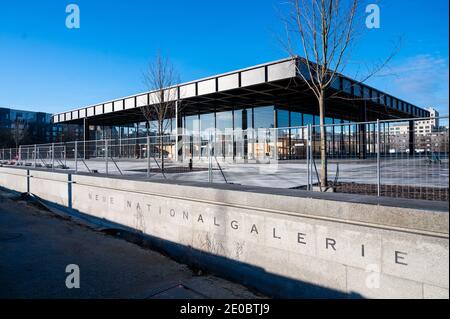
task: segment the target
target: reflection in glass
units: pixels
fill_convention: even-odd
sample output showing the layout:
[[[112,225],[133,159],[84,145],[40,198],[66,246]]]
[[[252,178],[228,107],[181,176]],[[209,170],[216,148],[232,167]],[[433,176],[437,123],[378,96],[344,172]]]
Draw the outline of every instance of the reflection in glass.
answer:
[[[289,111],[281,109],[278,109],[277,112],[277,127],[280,128],[288,127],[290,126],[289,119]]]
[[[222,131],[220,132],[225,132],[226,129],[232,129],[233,127],[233,115],[231,111],[226,111],[228,112],[220,112],[216,113],[217,130]]]
[[[266,106],[268,107],[264,107],[254,108],[254,127],[255,129],[262,128],[273,128],[275,127],[274,122],[274,107],[272,106]]]
[[[302,113],[296,112],[291,112],[291,122],[290,126],[294,127],[299,126],[303,126],[302,115]]]

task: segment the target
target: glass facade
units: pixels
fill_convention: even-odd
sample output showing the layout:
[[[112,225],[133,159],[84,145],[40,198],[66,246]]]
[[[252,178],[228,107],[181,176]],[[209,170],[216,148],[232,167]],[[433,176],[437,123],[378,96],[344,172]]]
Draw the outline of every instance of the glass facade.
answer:
[[[319,115],[297,111],[301,108],[294,105],[289,108],[269,105],[258,107],[240,108],[224,111],[185,116],[181,118],[184,139],[182,147],[183,158],[198,158],[207,156],[207,147],[210,137],[214,145],[211,152],[218,157],[238,159],[252,159],[271,158],[275,156],[279,159],[306,159],[306,151],[307,125],[313,125],[313,154],[318,155],[320,151],[319,138],[320,131],[318,127],[320,120]],[[348,121],[339,118],[325,117],[327,144],[327,151],[330,157],[337,156],[369,156],[375,152],[375,126],[366,124],[352,124]],[[149,123],[142,122],[121,126],[108,127],[90,126],[90,139],[115,138],[135,138],[158,134],[157,120]],[[174,134],[175,119],[164,122],[165,134]],[[393,104],[391,98],[384,101]],[[372,92],[360,93],[367,94]]]
[[[233,128],[233,113],[232,111],[229,111],[225,112],[220,112],[216,113],[216,126],[217,130],[224,132],[228,130]]]
[[[290,119],[290,112],[286,110],[280,109],[278,110],[277,111],[276,116],[277,120],[276,127],[289,127],[291,126]]]
[[[0,148],[17,147],[18,145],[41,144],[80,139],[82,138],[82,127],[78,125],[64,125],[54,124],[50,121],[52,115],[48,113],[17,110],[6,108],[0,108]]]
[[[275,126],[275,117],[274,106],[267,106],[265,107],[253,108],[253,112],[254,124],[253,128],[255,129],[262,128],[274,128]]]

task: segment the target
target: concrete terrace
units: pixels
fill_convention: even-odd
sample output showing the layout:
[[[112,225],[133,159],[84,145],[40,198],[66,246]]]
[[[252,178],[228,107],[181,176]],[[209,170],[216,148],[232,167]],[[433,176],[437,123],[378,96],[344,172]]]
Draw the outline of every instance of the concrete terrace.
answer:
[[[217,158],[219,163],[213,161],[213,182],[218,183],[225,183],[225,179],[219,169],[219,164],[228,183],[244,185],[288,189],[307,185],[307,165],[305,161],[282,161],[266,164],[260,164],[255,161],[247,163],[234,163]],[[414,186],[448,188],[449,170],[449,164],[448,159],[443,159],[441,163],[427,163],[425,158],[382,159],[381,158],[381,183],[388,185],[405,185]],[[339,166],[338,182],[377,184],[377,165],[376,160],[339,160],[329,159],[329,179],[334,181],[338,164]],[[166,179],[178,181],[208,182],[208,164],[207,160],[193,162],[194,171],[189,171],[187,163],[176,163],[169,161],[165,161]],[[114,176],[146,176],[147,166],[147,160],[131,159],[114,159],[117,166],[110,160],[108,164],[108,174]],[[106,174],[104,158],[86,160],[84,164],[80,159],[77,164],[78,172],[85,173],[96,171],[101,174]],[[160,162],[150,161],[151,173],[150,180],[157,180],[164,179],[159,169]],[[75,160],[68,160],[63,162],[55,162],[55,166],[63,163],[68,169],[54,169],[61,172],[75,171]],[[317,177],[313,176],[314,182]]]

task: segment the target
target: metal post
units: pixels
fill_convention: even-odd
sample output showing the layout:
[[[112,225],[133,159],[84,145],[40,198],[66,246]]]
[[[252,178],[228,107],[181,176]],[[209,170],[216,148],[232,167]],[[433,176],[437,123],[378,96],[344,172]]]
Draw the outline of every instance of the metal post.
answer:
[[[78,141],[75,141],[74,158],[75,156],[75,173],[79,172],[78,171]]]
[[[122,152],[122,129],[119,125],[119,153],[118,155],[120,159]]]
[[[176,131],[175,146],[175,161],[178,162],[178,133],[179,135],[178,126],[178,115],[179,117],[178,110],[178,101],[179,100],[175,101],[175,118],[176,128],[175,133]]]
[[[273,131],[274,133],[272,137],[274,145],[274,149],[273,154],[275,162],[276,161],[279,159],[278,154],[278,128],[274,128]],[[271,130],[269,127],[269,135]]]
[[[311,190],[310,183],[310,172],[309,168],[310,158],[310,153],[309,149],[310,145],[310,135],[309,126],[308,124],[307,132],[306,151],[306,156],[307,174],[307,190]]]
[[[380,154],[380,122],[378,118],[377,121],[377,196],[381,196],[381,175]]]
[[[53,142],[51,148],[51,152],[52,168],[52,172],[54,169],[54,144]]]
[[[147,135],[147,178],[150,178],[150,162],[151,164],[150,155],[150,137],[151,136]]]
[[[415,155],[415,124],[414,120],[410,120],[409,123],[409,156],[412,157]]]
[[[108,140],[106,139],[104,140],[105,156],[105,167],[106,175],[110,174],[109,173],[108,162]]]
[[[309,172],[309,186],[311,191],[313,188],[313,160],[314,162],[313,153],[313,133],[312,124],[309,124],[308,127],[308,136],[309,140],[308,145],[309,145],[308,149],[309,153],[309,164],[308,168]]]
[[[33,159],[34,165],[33,163],[34,168],[36,168],[37,154],[37,146],[35,143],[34,148],[34,155]]]
[[[212,139],[212,133],[210,132],[208,147],[208,179],[209,183],[211,183],[213,182],[212,169],[212,155],[211,157],[212,149],[211,145]]]
[[[89,138],[89,128],[86,118],[84,118],[83,123],[83,159],[86,160],[86,140],[90,139]]]

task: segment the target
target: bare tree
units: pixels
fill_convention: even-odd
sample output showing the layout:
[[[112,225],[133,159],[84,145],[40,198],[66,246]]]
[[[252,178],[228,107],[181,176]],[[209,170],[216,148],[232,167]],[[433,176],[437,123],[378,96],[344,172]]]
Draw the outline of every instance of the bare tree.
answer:
[[[299,75],[309,90],[313,92],[318,104],[320,119],[320,155],[321,159],[320,180],[321,189],[327,187],[327,159],[325,121],[326,103],[328,99],[335,96],[335,94],[328,94],[328,90],[332,85],[339,73],[342,73],[349,60],[352,48],[356,41],[358,35],[363,28],[364,22],[363,16],[358,16],[364,0],[288,0],[290,7],[289,13],[284,19],[288,39],[282,43],[291,55],[296,57],[296,46],[300,46],[303,58],[297,66]],[[392,53],[386,60],[371,69],[360,82],[364,82],[384,67],[393,56]]]
[[[13,127],[11,132],[12,134],[12,138],[14,142],[16,148],[18,148],[21,142],[25,140],[28,136],[29,126],[27,122],[25,120],[17,118],[13,123]]]
[[[176,88],[179,83],[179,77],[173,65],[168,58],[162,57],[159,51],[156,57],[148,66],[143,75],[143,81],[148,90],[151,91],[149,98],[148,105],[141,107],[144,116],[149,124],[155,120],[157,124],[157,133],[159,141],[159,153],[161,160],[161,170],[164,171],[164,135],[170,127],[170,120],[175,118],[176,112],[181,110],[181,105],[178,99],[177,88]]]

